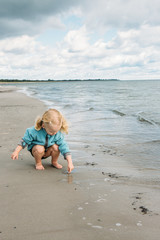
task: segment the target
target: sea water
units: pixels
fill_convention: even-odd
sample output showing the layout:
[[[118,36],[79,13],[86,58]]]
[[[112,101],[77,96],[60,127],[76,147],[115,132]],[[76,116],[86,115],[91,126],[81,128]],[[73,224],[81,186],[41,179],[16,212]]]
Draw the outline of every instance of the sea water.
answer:
[[[90,146],[98,151],[111,151],[120,156],[124,156],[133,165],[140,168],[160,170],[160,80],[153,80],[151,81],[77,81],[55,82],[45,82],[14,84],[21,88],[23,92],[44,102],[48,108],[55,108],[62,112],[70,123],[70,133],[67,140],[73,149]],[[83,151],[79,154],[83,155]]]

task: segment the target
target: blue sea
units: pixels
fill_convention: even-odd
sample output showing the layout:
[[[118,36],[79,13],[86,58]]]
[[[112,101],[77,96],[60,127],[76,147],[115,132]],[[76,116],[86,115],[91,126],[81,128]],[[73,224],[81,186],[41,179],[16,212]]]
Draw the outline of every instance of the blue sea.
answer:
[[[159,171],[160,169],[160,80],[151,80],[149,81],[75,81],[39,83],[23,83],[13,84],[21,88],[21,91],[30,96],[37,98],[46,104],[46,108],[55,108],[61,111],[69,121],[70,127],[70,132],[68,137],[67,137],[76,159],[76,149],[81,150],[80,155],[83,155],[83,151],[92,149],[92,155],[104,152],[107,159],[107,154],[118,156],[119,158],[124,160],[136,168],[143,169],[147,169]]]

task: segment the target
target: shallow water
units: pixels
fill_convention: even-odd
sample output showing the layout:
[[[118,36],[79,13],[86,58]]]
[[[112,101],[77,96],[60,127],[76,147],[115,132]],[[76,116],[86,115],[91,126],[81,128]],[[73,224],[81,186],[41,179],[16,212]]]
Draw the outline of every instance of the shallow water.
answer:
[[[29,95],[37,98],[44,102],[47,106],[55,108],[61,111],[69,121],[71,126],[70,134],[67,138],[73,151],[73,155],[77,147],[81,148],[87,144],[98,151],[97,146],[102,146],[103,150],[109,151],[109,149],[114,150],[116,155],[123,157],[132,165],[143,168],[160,169],[160,162],[159,158],[160,154],[160,112],[159,108],[160,104],[160,81],[88,81],[43,83],[37,83],[13,84],[23,88],[21,91]]]

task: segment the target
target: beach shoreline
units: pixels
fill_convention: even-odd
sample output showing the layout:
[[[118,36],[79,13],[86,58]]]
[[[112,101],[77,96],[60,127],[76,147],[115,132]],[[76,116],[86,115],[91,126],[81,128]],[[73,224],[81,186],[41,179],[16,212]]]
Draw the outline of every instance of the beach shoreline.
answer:
[[[159,226],[160,216],[159,198],[160,196],[158,183],[150,184],[133,179],[128,173],[124,175],[124,169],[120,172],[115,171],[119,158],[113,155],[107,155],[99,151],[98,156],[94,155],[96,150],[91,146],[84,145],[84,155],[80,149],[75,149],[73,155],[77,157],[75,164],[75,170],[69,175],[66,173],[67,167],[66,161],[60,156],[60,163],[64,166],[62,170],[58,170],[51,167],[49,158],[44,163],[45,171],[36,171],[34,165],[34,160],[30,154],[26,149],[21,152],[18,161],[11,160],[10,155],[23,135],[26,128],[32,126],[37,115],[41,115],[46,110],[46,106],[40,101],[15,91],[16,87],[0,87],[0,134],[1,132],[0,146],[1,154],[0,159],[1,163],[0,176],[1,196],[0,207],[1,211],[0,230],[0,239],[5,240],[53,239],[60,240],[76,239],[97,240],[127,239],[158,240],[160,232]],[[108,166],[103,165],[103,160],[107,156]],[[96,160],[97,157],[101,159],[98,164]]]

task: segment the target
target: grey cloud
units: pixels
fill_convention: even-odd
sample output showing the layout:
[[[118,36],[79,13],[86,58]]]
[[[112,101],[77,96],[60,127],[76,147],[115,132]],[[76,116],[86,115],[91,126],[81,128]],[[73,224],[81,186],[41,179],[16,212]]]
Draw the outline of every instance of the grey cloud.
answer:
[[[110,28],[121,29],[125,29],[135,28],[139,27],[144,24],[155,25],[160,25],[160,1],[158,0],[98,0],[30,0],[0,0],[0,39],[10,37],[18,36],[27,34],[32,36],[37,34],[43,31],[48,27],[60,28],[62,25],[59,19],[59,24],[53,20],[47,21],[54,16],[58,18],[61,14],[68,11],[73,7],[80,7],[82,12],[83,18],[88,29],[92,30],[96,29],[102,32],[102,34]]]
[[[110,27],[127,29],[132,28],[136,28],[144,24],[155,25],[159,25],[160,23],[160,1],[158,0],[122,0],[93,0],[91,1],[87,0],[83,6],[82,6],[85,19],[86,22],[89,28],[103,29],[101,30],[104,31],[104,28]]]
[[[160,1],[158,0],[99,0],[32,0],[0,0],[0,39],[8,37],[23,35],[21,34],[35,35],[39,33],[48,27],[56,27],[60,28],[60,23],[59,25],[53,22],[51,26],[51,22],[48,21],[49,18],[54,16],[57,17],[61,14],[68,11],[73,7],[80,7],[82,12],[83,18],[87,27],[92,30],[94,29],[99,30],[103,33],[108,28],[124,29],[135,28],[139,27],[143,24],[156,25],[160,25]]]
[[[42,0],[0,0],[0,38],[3,38],[12,36],[16,36],[20,35],[25,34],[33,35],[38,33],[45,28],[45,24],[46,24],[46,28],[48,23],[47,19],[52,16],[55,16],[59,14],[69,10],[72,7],[76,6],[80,1],[78,0]],[[54,26],[54,24],[51,25]]]
[[[3,52],[8,54],[9,52],[9,54],[20,55],[24,55],[27,51],[28,50],[24,49],[16,47],[17,48],[6,50],[8,49],[4,49]]]
[[[55,14],[63,11],[66,10],[72,6],[73,6],[80,1],[68,0],[22,0],[1,0],[0,3],[0,14],[1,18],[15,18],[29,20],[33,20],[41,17],[42,16],[50,15],[51,14]]]
[[[45,27],[45,20],[37,21],[26,21],[22,19],[15,19],[13,18],[12,20],[6,19],[0,19],[0,27],[1,25],[0,32],[0,38],[14,37],[22,35],[35,35],[42,31]]]

